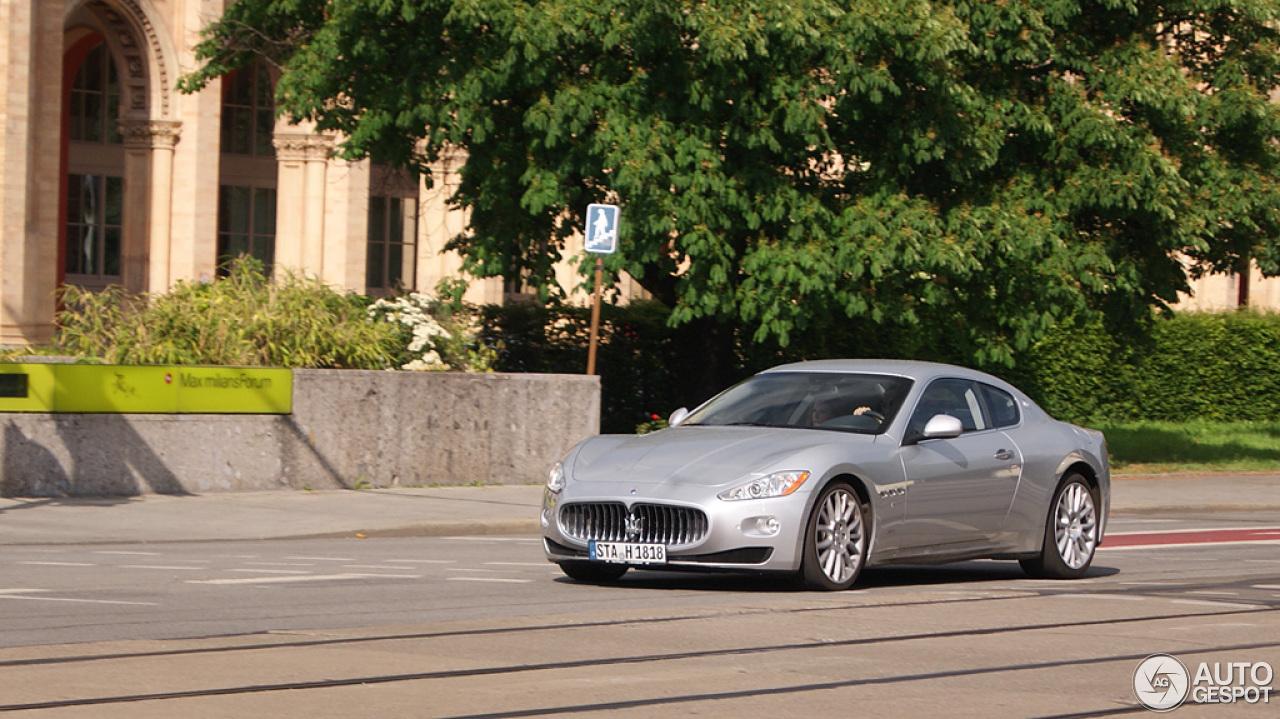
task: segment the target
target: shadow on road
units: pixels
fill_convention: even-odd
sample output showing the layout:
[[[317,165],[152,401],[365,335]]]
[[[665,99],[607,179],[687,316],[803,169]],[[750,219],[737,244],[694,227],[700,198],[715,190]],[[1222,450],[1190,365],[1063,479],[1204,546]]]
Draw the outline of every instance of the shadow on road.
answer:
[[[7,513],[13,513],[28,509],[56,506],[97,507],[107,508],[129,503],[135,499],[128,497],[105,497],[83,498],[70,497],[48,498],[6,498],[7,502],[0,506],[0,515]]]
[[[885,566],[865,570],[852,590],[892,587],[927,586],[1024,580],[1032,581],[1015,561],[971,561],[937,566]],[[805,592],[793,578],[785,575],[772,575],[632,570],[610,586],[663,591],[690,591],[772,593]],[[1094,565],[1084,578],[1097,578],[1117,575],[1120,569]],[[567,577],[559,577],[557,582],[576,583]],[[1062,581],[1062,587],[1070,587],[1071,581]]]

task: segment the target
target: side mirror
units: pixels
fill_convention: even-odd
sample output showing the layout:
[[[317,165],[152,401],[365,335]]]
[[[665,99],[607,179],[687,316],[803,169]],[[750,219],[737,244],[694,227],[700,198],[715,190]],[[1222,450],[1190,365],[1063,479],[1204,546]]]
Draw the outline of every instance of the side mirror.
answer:
[[[926,424],[923,431],[923,439],[948,439],[960,436],[964,430],[960,419],[946,414],[939,414],[933,416]]]
[[[672,412],[668,419],[668,426],[673,427],[677,426],[682,422],[690,415],[689,409],[682,407]]]

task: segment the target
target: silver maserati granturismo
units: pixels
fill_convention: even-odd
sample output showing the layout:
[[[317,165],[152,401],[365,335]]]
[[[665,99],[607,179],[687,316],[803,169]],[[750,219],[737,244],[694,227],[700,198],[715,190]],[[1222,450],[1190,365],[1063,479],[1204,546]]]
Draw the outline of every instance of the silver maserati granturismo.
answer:
[[[779,366],[751,377],[691,411],[674,411],[667,429],[644,435],[601,435],[582,441],[551,469],[540,514],[545,555],[574,580],[612,582],[633,568],[786,573],[814,589],[839,591],[853,585],[864,567],[885,564],[936,563],[979,558],[1017,560],[1032,577],[1075,578],[1085,574],[1104,535],[1110,495],[1108,453],[1102,433],[1055,420],[1015,387],[988,374],[950,365],[904,361],[828,360]]]

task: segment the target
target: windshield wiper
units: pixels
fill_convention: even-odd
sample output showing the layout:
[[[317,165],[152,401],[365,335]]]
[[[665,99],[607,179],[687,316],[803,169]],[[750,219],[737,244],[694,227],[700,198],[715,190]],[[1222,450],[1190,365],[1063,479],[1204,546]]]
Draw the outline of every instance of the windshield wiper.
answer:
[[[787,426],[756,422],[743,422],[710,423],[706,422],[688,422],[682,423],[677,426],[684,427],[692,426],[713,427],[731,427],[735,426],[756,427],[762,427],[783,428]]]

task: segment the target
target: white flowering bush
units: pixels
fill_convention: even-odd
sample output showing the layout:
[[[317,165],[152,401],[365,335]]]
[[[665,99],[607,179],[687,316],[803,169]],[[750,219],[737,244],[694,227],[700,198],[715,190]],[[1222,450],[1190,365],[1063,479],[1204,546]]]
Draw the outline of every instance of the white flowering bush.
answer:
[[[371,319],[396,324],[400,330],[404,346],[401,369],[415,371],[455,371],[490,372],[497,354],[482,344],[477,337],[476,324],[462,304],[415,292],[399,297],[378,299],[367,308]]]

